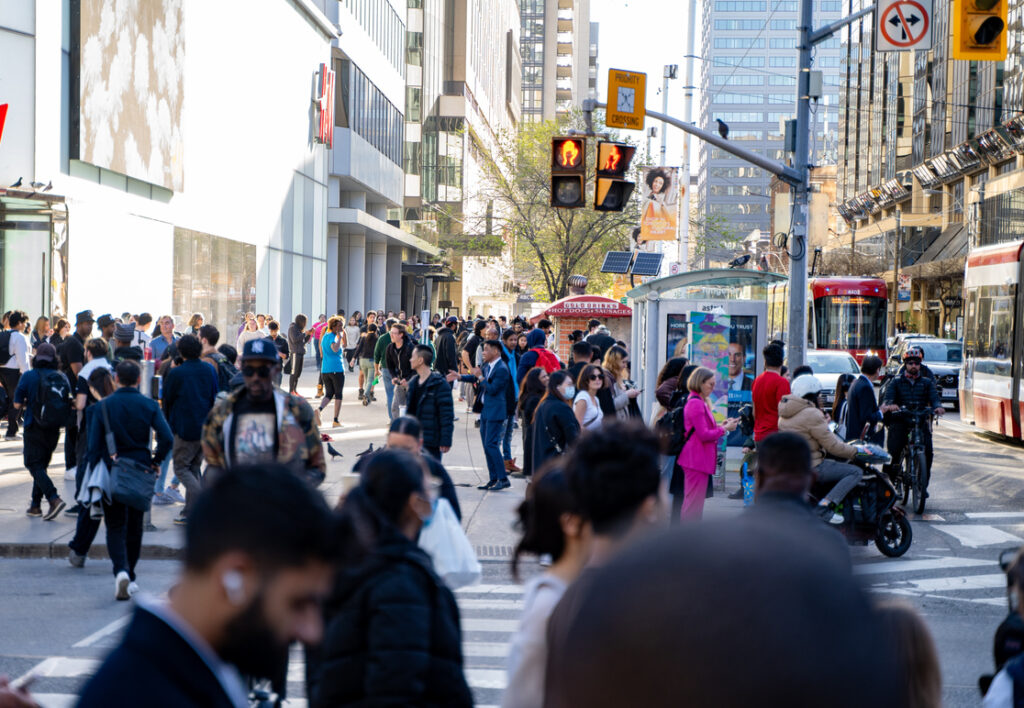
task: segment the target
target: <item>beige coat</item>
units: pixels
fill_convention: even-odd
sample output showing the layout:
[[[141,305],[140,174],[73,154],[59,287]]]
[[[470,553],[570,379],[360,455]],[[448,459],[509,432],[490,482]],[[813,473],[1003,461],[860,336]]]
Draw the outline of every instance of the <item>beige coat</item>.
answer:
[[[778,409],[779,413],[778,430],[800,434],[808,443],[811,450],[811,465],[816,468],[823,460],[826,453],[835,457],[852,460],[858,448],[844,442],[830,430],[824,413],[807,400],[791,395],[782,396]]]

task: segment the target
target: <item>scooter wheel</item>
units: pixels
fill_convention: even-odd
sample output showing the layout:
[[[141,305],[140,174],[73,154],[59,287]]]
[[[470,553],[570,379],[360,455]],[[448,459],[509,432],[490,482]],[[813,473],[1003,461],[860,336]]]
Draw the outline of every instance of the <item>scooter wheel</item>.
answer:
[[[910,522],[904,515],[891,513],[884,515],[879,521],[875,539],[875,545],[882,554],[889,557],[898,557],[904,555],[911,545],[913,534]]]

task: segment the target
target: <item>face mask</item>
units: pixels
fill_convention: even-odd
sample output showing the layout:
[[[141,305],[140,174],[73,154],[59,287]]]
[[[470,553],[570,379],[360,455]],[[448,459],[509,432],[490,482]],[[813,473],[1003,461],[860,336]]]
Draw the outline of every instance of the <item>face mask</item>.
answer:
[[[575,396],[576,390],[574,386],[570,385],[564,389],[565,397],[571,400]]]
[[[437,503],[438,505],[438,501],[436,498],[431,505],[431,510],[429,514],[425,515],[419,515],[421,519],[424,528],[430,525],[436,513]]]

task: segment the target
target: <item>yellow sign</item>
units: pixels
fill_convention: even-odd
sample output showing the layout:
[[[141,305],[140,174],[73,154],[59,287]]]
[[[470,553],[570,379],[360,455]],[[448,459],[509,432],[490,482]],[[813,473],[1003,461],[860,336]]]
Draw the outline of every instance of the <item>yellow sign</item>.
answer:
[[[608,96],[605,121],[607,126],[612,127],[633,130],[643,130],[645,118],[646,82],[646,73],[609,69]]]

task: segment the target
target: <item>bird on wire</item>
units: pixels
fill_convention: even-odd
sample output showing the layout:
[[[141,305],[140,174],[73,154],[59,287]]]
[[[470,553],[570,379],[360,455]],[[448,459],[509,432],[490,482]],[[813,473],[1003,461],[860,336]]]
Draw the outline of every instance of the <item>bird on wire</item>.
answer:
[[[727,124],[720,119],[717,118],[715,119],[718,124],[718,132],[720,136],[724,139],[728,139],[729,128]]]

